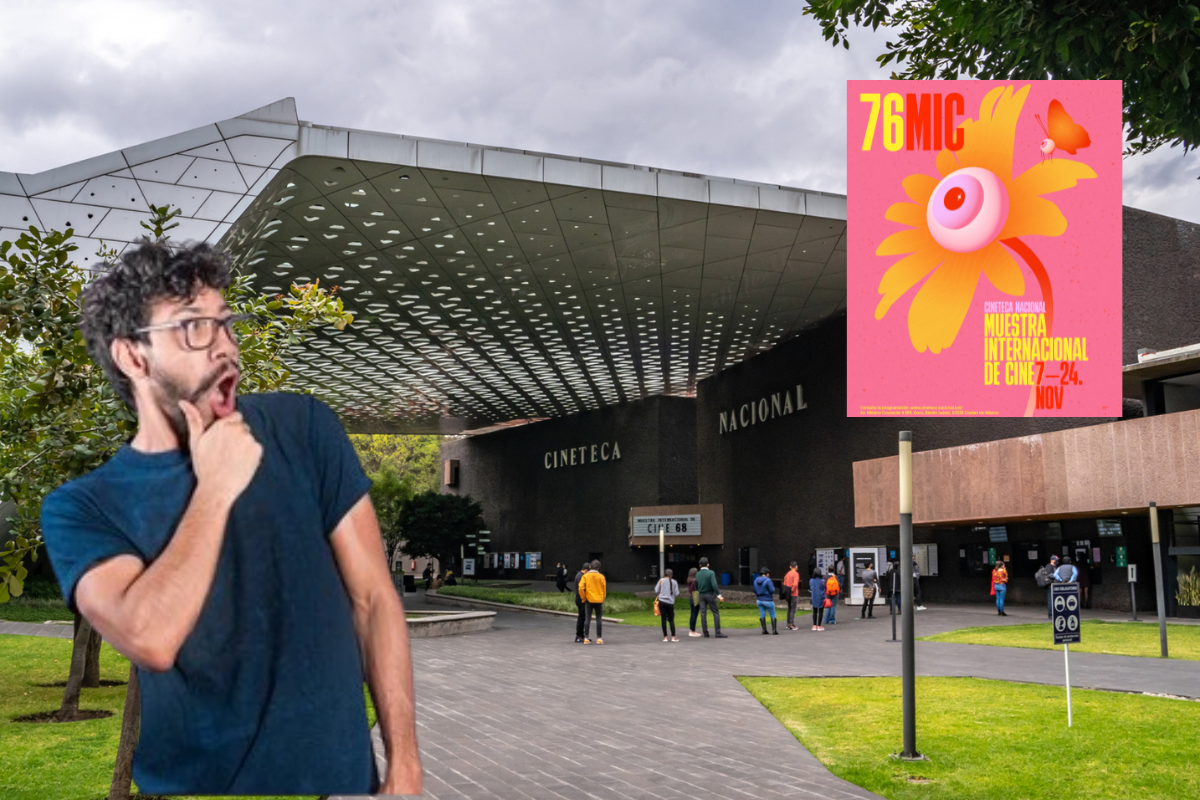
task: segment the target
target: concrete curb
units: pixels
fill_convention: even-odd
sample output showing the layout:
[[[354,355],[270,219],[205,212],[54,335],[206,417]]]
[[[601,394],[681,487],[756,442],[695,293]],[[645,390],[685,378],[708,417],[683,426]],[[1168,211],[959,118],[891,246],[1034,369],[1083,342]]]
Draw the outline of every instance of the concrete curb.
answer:
[[[467,598],[440,595],[435,591],[425,592],[425,600],[430,603],[472,607],[479,606],[491,609],[498,609],[511,610],[572,618],[578,617],[575,613],[503,603]],[[623,618],[613,618],[605,616],[602,620],[613,623],[623,623]]]
[[[496,615],[495,611],[425,611],[422,616],[413,616],[406,620],[410,638],[430,638],[440,636],[486,631],[491,629]]]

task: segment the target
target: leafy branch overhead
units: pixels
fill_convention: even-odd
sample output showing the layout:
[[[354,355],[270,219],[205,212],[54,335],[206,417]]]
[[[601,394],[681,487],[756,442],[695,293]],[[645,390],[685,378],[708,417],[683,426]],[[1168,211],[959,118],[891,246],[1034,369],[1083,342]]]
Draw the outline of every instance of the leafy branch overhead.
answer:
[[[0,242],[0,431],[0,500],[11,499],[17,504],[17,515],[12,521],[13,538],[0,548],[0,603],[21,594],[26,573],[24,558],[36,558],[41,543],[40,512],[42,499],[57,486],[99,466],[136,432],[136,417],[115,394],[102,369],[91,362],[78,323],[87,273],[73,262],[72,230],[41,232],[33,226],[14,241]],[[238,275],[225,295],[234,313],[253,315],[238,327],[243,390],[252,392],[277,391],[291,378],[285,359],[316,328],[328,326],[341,330],[354,319],[335,295],[315,284],[291,287],[288,295],[265,297],[252,291],[252,275]],[[142,225],[156,241],[166,241],[180,210],[151,206],[149,220]],[[118,252],[101,244],[100,261],[111,262]]]
[[[1034,2],[1030,0],[908,0],[899,3],[880,0],[815,0],[803,11],[820,22],[825,40],[847,48],[849,25],[895,31],[878,63],[894,66],[893,79],[955,79],[965,77],[994,80],[1105,79],[1124,80],[1125,121],[1128,127],[1126,153],[1143,153],[1168,143],[1188,150],[1200,144],[1200,100],[1190,86],[1199,67],[1197,51],[1200,46],[1200,7],[1175,0],[1161,0],[1124,3],[1089,0],[1077,2]]]

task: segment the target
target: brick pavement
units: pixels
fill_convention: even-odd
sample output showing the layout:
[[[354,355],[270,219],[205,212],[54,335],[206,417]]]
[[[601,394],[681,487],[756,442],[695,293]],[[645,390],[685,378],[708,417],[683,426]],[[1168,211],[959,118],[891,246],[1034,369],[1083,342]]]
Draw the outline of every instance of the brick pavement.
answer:
[[[500,613],[493,632],[413,642],[420,737],[429,798],[525,799],[746,797],[751,798],[859,798],[876,796],[834,777],[735,680],[736,675],[899,675],[900,645],[891,643],[888,619],[854,620],[848,607],[838,624],[819,634],[806,629],[764,638],[757,630],[729,630],[729,640],[682,639],[679,644],[663,643],[657,629],[606,625],[605,646],[574,645],[571,622],[528,614]],[[962,675],[1061,684],[1063,676],[1061,652],[918,642],[917,663],[919,675]],[[1200,663],[1075,653],[1072,657],[1072,686],[1200,696]],[[1025,623],[1042,620],[1040,608],[1018,609],[999,619],[985,607],[934,608],[917,614],[917,636],[973,625]],[[411,596],[405,602],[412,608],[421,603]]]

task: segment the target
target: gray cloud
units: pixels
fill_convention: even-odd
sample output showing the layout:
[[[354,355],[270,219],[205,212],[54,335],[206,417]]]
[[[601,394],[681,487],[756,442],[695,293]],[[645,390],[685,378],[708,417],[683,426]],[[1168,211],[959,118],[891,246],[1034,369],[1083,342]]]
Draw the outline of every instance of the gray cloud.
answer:
[[[105,3],[4,4],[0,25],[26,34],[7,40],[0,64],[0,170],[35,172],[226,118],[286,96],[295,96],[301,117],[319,123],[575,155],[836,192],[845,192],[845,79],[886,78],[873,60],[884,48],[884,35],[856,30],[850,51],[830,47],[796,3],[682,3],[623,0],[586,4],[547,2],[435,2],[423,3],[211,2],[190,9],[164,4],[111,0]],[[1174,152],[1126,161],[1126,203],[1200,222],[1200,160]]]

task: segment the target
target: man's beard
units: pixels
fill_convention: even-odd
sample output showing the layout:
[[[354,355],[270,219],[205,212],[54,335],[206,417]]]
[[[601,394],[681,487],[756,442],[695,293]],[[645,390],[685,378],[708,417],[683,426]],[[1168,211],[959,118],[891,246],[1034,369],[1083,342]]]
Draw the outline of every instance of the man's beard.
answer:
[[[200,399],[231,371],[237,367],[235,362],[216,369],[202,380],[192,391],[188,392],[179,381],[159,370],[151,367],[151,377],[155,381],[160,409],[164,412],[176,436],[182,451],[188,452],[190,445],[190,432],[187,420],[179,405],[180,401],[186,400],[200,410]]]

